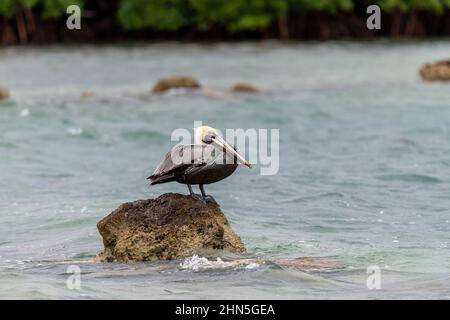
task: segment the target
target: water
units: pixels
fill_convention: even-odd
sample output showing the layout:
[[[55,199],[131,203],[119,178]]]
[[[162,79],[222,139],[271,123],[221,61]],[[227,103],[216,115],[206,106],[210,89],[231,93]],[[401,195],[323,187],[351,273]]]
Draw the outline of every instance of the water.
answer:
[[[448,58],[450,42],[317,43],[282,45],[277,43],[197,45],[177,44],[120,47],[110,46],[4,48],[0,50],[0,85],[11,88],[14,100],[0,104],[0,298],[276,298],[450,298],[450,196],[450,92],[448,83],[423,83],[416,72],[423,63]],[[231,267],[228,260],[200,257],[177,261],[128,265],[90,263],[91,258],[103,248],[95,223],[124,202],[157,196],[165,192],[188,192],[184,185],[170,184],[149,188],[145,179],[172,144],[170,134],[174,128],[191,128],[195,119],[218,128],[280,128],[280,170],[276,176],[259,176],[258,171],[240,167],[232,177],[206,188],[220,203],[229,220],[248,248],[248,257],[262,260],[303,257],[325,258],[336,262],[336,267],[325,271],[300,270],[267,263]],[[208,87],[223,91],[237,81],[249,81],[265,91],[261,95],[228,99],[213,98],[195,94],[178,94],[155,97],[148,93],[157,78],[177,74],[194,76]],[[66,289],[67,267],[73,263],[81,268],[81,290]],[[367,266],[378,266],[381,270],[381,290],[367,290]],[[87,99],[79,98],[82,90],[93,90],[97,96]]]

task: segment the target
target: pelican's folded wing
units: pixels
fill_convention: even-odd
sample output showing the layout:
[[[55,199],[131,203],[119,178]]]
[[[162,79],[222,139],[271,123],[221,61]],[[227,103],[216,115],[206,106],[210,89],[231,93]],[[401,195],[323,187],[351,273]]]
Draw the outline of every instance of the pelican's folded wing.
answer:
[[[151,184],[154,184],[172,181],[183,175],[186,170],[193,167],[204,166],[210,158],[210,155],[213,147],[208,145],[182,145],[173,148],[171,151],[166,154],[164,160],[160,163],[151,176],[150,175],[147,179],[151,180]]]

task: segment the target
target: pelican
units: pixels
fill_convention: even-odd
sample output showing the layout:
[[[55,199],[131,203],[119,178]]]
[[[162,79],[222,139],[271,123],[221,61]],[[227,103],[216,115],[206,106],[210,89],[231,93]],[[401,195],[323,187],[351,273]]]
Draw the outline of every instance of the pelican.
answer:
[[[239,162],[252,169],[252,165],[246,160],[218,134],[217,130],[208,126],[202,126],[194,129],[195,139],[195,144],[185,145],[178,145],[166,154],[163,160],[154,171],[152,175],[148,177],[152,185],[175,181],[182,184],[186,184],[192,197],[204,202],[217,203],[213,197],[205,193],[204,185],[214,183],[224,179],[232,174],[236,169]],[[199,185],[201,195],[193,192],[192,185]]]

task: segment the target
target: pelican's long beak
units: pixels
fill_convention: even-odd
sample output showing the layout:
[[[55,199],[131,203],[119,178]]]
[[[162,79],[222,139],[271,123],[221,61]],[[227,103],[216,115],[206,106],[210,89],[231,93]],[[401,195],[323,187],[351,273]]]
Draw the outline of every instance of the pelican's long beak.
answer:
[[[223,139],[219,136],[215,136],[217,137],[212,138],[212,142],[218,146],[222,149],[228,154],[234,158],[235,158],[246,166],[250,168],[252,168],[252,164],[250,163],[246,160],[233,148]]]

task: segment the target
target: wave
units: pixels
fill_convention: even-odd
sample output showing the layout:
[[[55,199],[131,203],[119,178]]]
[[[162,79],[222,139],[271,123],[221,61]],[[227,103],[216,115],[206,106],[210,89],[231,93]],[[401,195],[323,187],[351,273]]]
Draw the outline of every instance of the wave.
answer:
[[[429,183],[439,183],[443,181],[439,179],[431,176],[418,174],[387,174],[383,175],[377,176],[377,179],[387,181],[395,181],[408,182]]]
[[[249,270],[254,269],[260,267],[260,264],[255,262],[255,260],[247,259],[232,261],[224,261],[219,257],[214,260],[209,260],[204,257],[199,257],[197,254],[192,256],[184,259],[180,264],[180,268],[184,270],[196,271],[200,271],[214,269],[218,269],[241,268]]]

